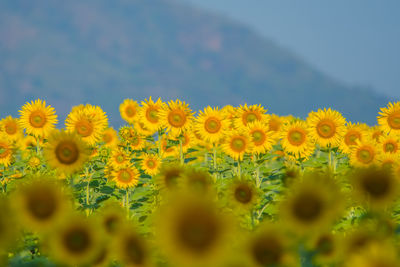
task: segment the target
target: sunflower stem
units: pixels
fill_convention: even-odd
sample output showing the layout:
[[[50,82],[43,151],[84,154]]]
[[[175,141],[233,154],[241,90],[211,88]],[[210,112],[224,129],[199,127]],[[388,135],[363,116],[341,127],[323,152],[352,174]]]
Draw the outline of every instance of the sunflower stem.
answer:
[[[182,144],[182,140],[180,136],[179,141],[179,150],[180,158],[180,162],[183,166],[184,162],[183,151]]]
[[[257,164],[255,175],[256,184],[257,188],[260,188],[261,182],[260,175],[259,171],[260,173],[260,167],[257,163],[258,157],[255,153],[253,156],[253,162],[255,166]]]
[[[158,134],[158,155],[160,159],[162,155],[161,147],[162,137],[162,133],[159,129]]]
[[[87,206],[86,211],[86,215],[89,216],[91,212],[91,210],[89,206],[90,204],[90,184],[91,176],[93,175],[89,175],[88,169],[86,172],[86,175],[88,178],[86,189],[86,204]]]
[[[215,144],[213,147],[213,168],[214,173],[213,175],[214,179],[214,183],[217,179],[217,152]]]
[[[40,155],[40,141],[38,135],[36,138],[36,151],[37,155]]]
[[[239,180],[241,177],[241,170],[240,159],[238,159],[237,164],[237,173]]]
[[[129,187],[127,187],[126,190],[125,202],[126,206],[127,219],[131,218],[130,217],[130,210],[129,195]]]
[[[205,167],[209,168],[208,167],[208,153],[206,149],[205,151],[204,157],[204,161]]]

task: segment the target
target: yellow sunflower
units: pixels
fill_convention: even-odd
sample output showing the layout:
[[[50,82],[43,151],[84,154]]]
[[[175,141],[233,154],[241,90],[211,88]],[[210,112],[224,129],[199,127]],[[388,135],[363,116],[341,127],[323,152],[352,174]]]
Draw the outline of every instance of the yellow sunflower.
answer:
[[[268,151],[272,149],[272,145],[274,144],[274,140],[272,137],[272,133],[268,131],[268,129],[267,125],[260,121],[253,121],[255,122],[248,123],[246,129],[246,130],[248,134],[251,138],[253,145],[251,151],[251,153],[260,154],[266,153]]]
[[[295,232],[302,234],[314,233],[328,229],[341,213],[343,208],[343,198],[339,188],[330,176],[326,173],[315,173],[308,173],[300,180],[293,182],[287,194],[286,200],[281,203],[280,212],[283,223],[284,222]]]
[[[238,160],[243,160],[243,158],[244,154],[252,150],[253,145],[250,138],[247,133],[235,130],[230,132],[226,135],[226,136],[222,145],[222,148],[225,153],[233,158],[233,159]]]
[[[130,163],[130,160],[129,156],[125,150],[121,147],[116,147],[111,153],[110,160],[109,158],[109,163],[112,167],[117,169],[118,168]]]
[[[49,235],[48,246],[51,252],[51,256],[58,262],[75,266],[79,265],[80,266],[87,264],[93,261],[98,254],[99,250],[103,247],[103,239],[104,235],[100,228],[97,224],[95,220],[84,218],[82,215],[73,215],[67,216],[59,226],[54,228],[54,234]]]
[[[381,127],[384,132],[388,133],[392,132],[398,134],[400,133],[400,102],[397,102],[393,103],[389,102],[387,107],[385,108],[381,108],[381,112],[379,112],[379,116],[377,117],[378,123]]]
[[[87,146],[76,133],[72,132],[68,132],[55,130],[49,137],[48,142],[44,148],[44,156],[48,163],[50,167],[58,170],[66,174],[70,174],[78,171],[82,168],[84,164],[88,159],[90,154],[90,150]]]
[[[120,205],[119,203],[108,200],[99,210],[97,214],[98,218],[99,221],[103,228],[105,233],[112,237],[113,236],[121,231],[121,229],[126,222],[126,215],[124,210]]]
[[[58,224],[62,220],[69,210],[69,201],[61,189],[60,185],[55,183],[54,179],[46,176],[39,176],[35,177],[32,177],[28,183],[24,184],[20,184],[17,190],[12,197],[13,208],[19,212],[17,214],[20,224],[23,225],[26,229],[43,231],[47,231]]]
[[[171,191],[177,189],[181,179],[185,172],[185,170],[183,166],[176,164],[163,164],[160,169],[159,175],[155,176],[155,182],[159,189]]]
[[[385,153],[386,154],[399,154],[400,150],[400,136],[396,134],[390,133],[391,134],[384,135],[380,138],[378,143],[378,147],[380,147],[381,152]]]
[[[392,243],[388,242],[372,242],[363,249],[351,255],[346,261],[346,267],[375,267],[379,266],[390,267],[395,267],[400,266],[400,262],[398,254],[398,249]]]
[[[380,126],[374,126],[369,128],[369,134],[371,138],[377,142],[378,142],[380,138],[383,134],[383,132]]]
[[[267,117],[265,113],[268,112],[260,104],[256,105],[249,105],[248,107],[246,103],[245,105],[239,105],[241,106],[236,109],[236,117],[234,120],[234,124],[235,128],[240,129],[244,129],[248,124],[252,122],[259,121],[263,123],[265,123]]]
[[[141,109],[140,107],[138,113],[140,120],[149,131],[153,133],[161,129],[162,125],[162,122],[160,118],[160,113],[165,107],[166,109],[166,103],[162,102],[160,98],[158,98],[156,102],[153,101],[151,97],[148,98],[150,99],[144,99],[146,100],[141,102],[142,106]]]
[[[351,165],[358,167],[367,167],[372,165],[375,164],[379,156],[379,152],[376,146],[372,140],[368,138],[364,138],[363,141],[357,141],[357,145],[352,148],[350,155],[350,161]]]
[[[9,116],[1,120],[0,121],[0,133],[2,132],[8,139],[12,141],[16,141],[22,138],[23,136],[23,131],[20,127],[18,121],[18,119],[13,118],[10,116]]]
[[[166,107],[161,110],[159,115],[162,122],[163,127],[164,127],[174,136],[179,136],[183,132],[191,128],[193,117],[193,113],[186,103],[179,100],[173,101],[171,99]]]
[[[314,151],[315,145],[311,139],[308,131],[307,124],[303,121],[297,120],[299,121],[294,121],[283,126],[281,132],[281,143],[284,151],[292,155],[296,158],[308,158]]]
[[[13,154],[12,145],[6,136],[0,134],[0,164],[5,165],[3,166],[8,167],[11,163]]]
[[[241,213],[247,213],[252,210],[259,200],[259,193],[256,188],[254,184],[248,179],[240,179],[236,177],[229,183],[227,193],[228,191],[228,205],[232,206],[235,211]]]
[[[322,147],[338,147],[346,131],[345,120],[341,114],[337,111],[330,109],[326,109],[322,110],[320,109],[316,112],[312,112],[308,114],[307,122],[309,126],[309,132],[312,139],[316,141]]]
[[[120,114],[122,118],[123,119],[130,124],[133,124],[138,117],[138,112],[139,104],[135,101],[131,99],[126,99],[120,104],[119,108]]]
[[[154,134],[155,133],[147,129],[142,121],[139,120],[134,122],[134,128],[140,135],[145,136],[150,136]]]
[[[389,153],[379,153],[377,157],[377,161],[382,168],[390,168],[388,169],[394,168],[400,165],[400,157],[399,153],[395,154]]]
[[[147,154],[147,153],[141,156],[142,159],[141,166],[144,172],[149,175],[152,176],[153,176],[159,173],[160,166],[161,164],[161,160],[157,155],[153,154]]]
[[[213,143],[218,143],[219,140],[221,140],[228,126],[228,122],[225,118],[225,114],[217,108],[213,108],[209,106],[204,109],[204,111],[200,111],[195,123],[194,128],[197,133],[198,133],[202,140]]]
[[[397,178],[391,170],[387,168],[380,168],[373,166],[368,168],[358,169],[354,172],[349,175],[349,179],[353,184],[355,191],[354,197],[355,197],[368,207],[371,208],[381,209],[390,205],[398,196],[400,191],[399,182]]]
[[[195,144],[195,137],[191,131],[186,131],[181,134],[181,136],[173,138],[173,140],[177,141],[181,140],[182,144],[182,150],[183,154],[187,153],[188,149],[193,147]],[[174,147],[174,155],[177,157],[179,157],[180,153],[180,145],[178,145]]]
[[[117,132],[112,128],[107,128],[107,129],[103,131],[102,137],[102,141],[104,142],[106,147],[108,147],[113,148],[117,146],[119,140],[118,139]]]
[[[177,146],[169,143],[168,140],[168,136],[164,135],[161,140],[161,155],[163,158],[172,156],[176,156]]]
[[[213,189],[212,178],[209,172],[206,170],[189,167],[184,172],[181,179],[179,179],[180,186],[182,190],[187,191],[190,193],[198,194],[201,197],[203,197],[212,193],[213,193]]]
[[[71,132],[75,132],[82,137],[82,140],[86,142],[90,145],[93,145],[101,140],[103,132],[108,126],[107,118],[103,111],[98,107],[87,105],[83,108],[79,109],[75,112],[71,112],[67,117],[65,123],[67,131]]]
[[[206,198],[202,198],[185,195],[179,195],[168,202],[167,205],[161,206],[155,219],[156,239],[165,250],[167,257],[178,266],[219,266],[219,261],[223,259],[230,235],[229,234],[232,229],[228,220],[225,215],[216,208],[213,202]]]
[[[361,124],[357,123],[356,124],[349,122],[347,122],[346,126],[346,130],[341,143],[339,147],[342,152],[346,154],[350,154],[353,146],[357,145],[357,140],[362,141],[366,136],[368,132],[368,128],[365,124]]]
[[[280,133],[282,126],[284,126],[287,122],[285,117],[281,117],[277,115],[273,114],[268,114],[267,117],[267,121],[268,131],[272,133],[272,138],[276,140],[280,138]]]
[[[24,128],[27,134],[33,135],[37,137],[46,137],[54,128],[58,121],[55,112],[54,108],[50,106],[46,106],[46,102],[39,99],[30,103],[26,103],[19,112],[20,114],[19,125]]]
[[[125,166],[117,168],[119,169],[114,169],[112,172],[113,181],[115,181],[117,187],[125,189],[129,187],[133,187],[137,185],[139,181],[139,173],[138,171],[135,167],[128,165]]]
[[[18,141],[16,144],[18,147],[20,149],[24,151],[28,150],[32,148],[36,147],[37,143],[37,141],[35,137],[28,135],[19,140]],[[40,139],[39,141],[39,142],[42,147],[43,143]]]

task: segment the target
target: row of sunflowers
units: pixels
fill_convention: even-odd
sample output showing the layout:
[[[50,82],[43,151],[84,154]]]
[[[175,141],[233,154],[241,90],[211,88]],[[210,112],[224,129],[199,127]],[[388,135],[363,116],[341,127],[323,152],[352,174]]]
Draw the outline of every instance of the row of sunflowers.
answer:
[[[56,129],[58,121],[55,109],[41,99],[22,105],[19,118],[8,116],[0,120],[0,179],[1,183],[0,250],[0,264],[12,266],[276,266],[400,266],[399,252],[400,192],[400,103],[390,103],[379,112],[376,126],[349,122],[338,111],[326,109],[310,112],[306,119],[269,114],[262,105],[207,107],[195,114],[186,103],[180,100],[165,102],[150,98],[139,103],[131,99],[125,99],[118,109],[126,124],[117,131],[110,127],[106,113],[100,107],[87,104],[73,107],[66,119],[64,129]]]

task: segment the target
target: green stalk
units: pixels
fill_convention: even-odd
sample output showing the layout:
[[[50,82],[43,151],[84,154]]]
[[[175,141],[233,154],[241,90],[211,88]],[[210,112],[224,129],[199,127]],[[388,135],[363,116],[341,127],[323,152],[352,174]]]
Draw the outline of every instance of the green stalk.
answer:
[[[86,205],[88,206],[86,210],[86,215],[89,216],[91,212],[90,207],[89,209],[90,201],[90,185],[91,175],[89,175],[88,178],[86,189]]]
[[[237,174],[240,180],[241,178],[241,172],[240,159],[238,159],[237,164],[238,162],[237,167]]]
[[[180,151],[179,149],[180,158],[180,162],[183,166],[184,162],[183,151],[182,144],[182,140],[183,139],[179,138],[179,147]]]
[[[129,189],[127,186],[126,190],[126,194],[125,199],[127,218],[128,220],[130,217],[130,210],[129,195]]]
[[[161,146],[162,138],[162,134],[160,130],[158,132],[158,155],[160,159],[162,155]]]
[[[213,147],[213,167],[214,173],[213,175],[214,179],[214,183],[217,179],[217,151],[215,145]]]

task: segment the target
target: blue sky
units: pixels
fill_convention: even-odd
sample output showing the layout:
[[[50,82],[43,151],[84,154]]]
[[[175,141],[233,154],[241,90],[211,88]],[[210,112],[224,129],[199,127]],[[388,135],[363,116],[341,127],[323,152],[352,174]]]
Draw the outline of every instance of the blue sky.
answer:
[[[372,87],[380,93],[400,98],[400,1],[396,0],[303,0],[179,0],[219,13],[248,25],[264,36],[289,49],[318,69],[335,78],[350,85],[362,85]]]

